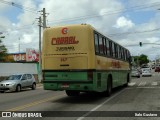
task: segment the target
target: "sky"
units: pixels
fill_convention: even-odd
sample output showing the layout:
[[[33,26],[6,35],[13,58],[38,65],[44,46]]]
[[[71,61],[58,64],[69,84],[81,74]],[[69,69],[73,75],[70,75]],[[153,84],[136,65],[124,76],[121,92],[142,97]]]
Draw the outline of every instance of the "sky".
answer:
[[[76,24],[86,23],[91,25],[104,35],[115,41],[130,50],[131,55],[135,56],[139,55],[144,54],[148,56],[151,61],[160,57],[160,9],[160,0],[0,0],[0,33],[4,33],[0,35],[6,37],[2,40],[4,45],[8,48],[8,53],[12,53],[25,52],[27,48],[32,48],[38,50],[39,42],[39,30],[37,17],[38,19],[41,14],[41,11],[44,7],[46,10],[47,27],[54,27],[59,25]],[[139,46],[139,42],[142,42],[142,47]]]

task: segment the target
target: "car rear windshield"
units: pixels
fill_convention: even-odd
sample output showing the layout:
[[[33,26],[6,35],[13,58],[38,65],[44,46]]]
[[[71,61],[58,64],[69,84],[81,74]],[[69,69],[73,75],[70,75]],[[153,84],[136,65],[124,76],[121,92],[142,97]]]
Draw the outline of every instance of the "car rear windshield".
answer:
[[[142,70],[144,71],[150,71],[150,69],[148,68],[144,69]]]

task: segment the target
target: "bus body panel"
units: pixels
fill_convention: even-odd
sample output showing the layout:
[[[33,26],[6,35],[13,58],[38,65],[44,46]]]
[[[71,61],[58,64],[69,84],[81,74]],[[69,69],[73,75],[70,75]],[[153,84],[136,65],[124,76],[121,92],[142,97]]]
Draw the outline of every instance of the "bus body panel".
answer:
[[[88,57],[84,56],[77,56],[73,57],[64,56],[60,57],[54,57],[46,58],[44,62],[45,69],[46,67],[48,71],[49,70],[53,70],[53,68],[58,68],[54,70],[68,70],[73,69],[71,70],[79,68],[80,69],[87,69],[88,67],[87,68],[88,64]],[[52,64],[55,63],[57,64]]]
[[[96,72],[93,71],[95,70],[85,70],[77,71],[79,70],[75,71],[76,70],[71,71],[67,71],[63,70],[65,71],[48,71],[44,72],[44,89],[57,90],[72,90],[89,91],[96,91],[96,87],[95,84],[96,86],[95,80],[91,79],[94,78],[96,78]],[[88,73],[90,73],[91,71],[93,75],[94,76],[90,79],[89,80]]]
[[[130,73],[130,70],[129,63],[126,62],[121,60],[118,60],[111,58],[108,57],[108,58],[101,56],[96,56],[96,66],[97,74],[99,74],[99,78],[98,76],[97,79],[98,81],[99,79],[99,85],[98,82],[97,80],[97,86],[98,87],[102,89],[102,91],[106,90],[107,82],[106,82],[108,78],[109,75],[113,76],[112,77],[113,86],[112,87],[114,88],[120,86],[124,84],[126,84],[127,77]]]
[[[45,90],[71,90],[84,91],[86,92],[91,91],[102,92],[107,90],[107,80],[110,75],[112,79],[112,88],[122,85],[127,83],[128,75],[130,74],[130,70],[129,63],[120,59],[115,59],[111,57],[96,54],[95,52],[94,31],[96,30],[89,25],[73,25],[69,26],[64,26],[52,28],[47,28],[44,32],[43,40],[42,57],[43,84]]]
[[[90,41],[93,41],[93,31],[89,25],[80,26],[78,25],[77,27],[70,25],[72,26],[65,27],[49,28],[44,31],[43,41],[42,56],[42,70],[54,70],[73,69],[91,69],[95,68],[94,53],[94,43]],[[65,28],[67,29],[67,33],[65,34],[62,33],[62,32]]]

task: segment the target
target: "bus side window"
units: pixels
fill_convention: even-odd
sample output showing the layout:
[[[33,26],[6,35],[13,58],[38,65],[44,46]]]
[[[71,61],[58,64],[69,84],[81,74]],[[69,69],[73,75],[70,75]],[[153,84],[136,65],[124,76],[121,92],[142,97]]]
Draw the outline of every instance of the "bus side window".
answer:
[[[123,59],[123,48],[121,46],[121,52],[120,50],[121,56],[122,61]]]
[[[127,51],[128,58],[127,56],[128,60],[128,61],[131,65],[132,59],[132,58],[129,51]]]
[[[127,54],[128,58],[127,56],[129,63],[130,61],[130,57],[131,59],[130,53],[127,49]]]
[[[106,42],[106,55],[109,56],[110,56],[110,52],[109,41],[107,37]]]
[[[109,46],[110,56],[112,57],[113,56],[112,43],[113,42],[109,41]]]
[[[107,51],[106,42],[106,38],[104,36],[103,39],[104,47],[103,45],[104,51],[104,55],[107,55]]]
[[[127,62],[128,55],[127,54],[127,50],[125,48],[125,59]]]
[[[124,59],[126,62],[126,50],[124,49],[123,53],[124,51]]]
[[[112,41],[112,50],[113,56],[115,59],[115,45]]]
[[[117,45],[117,58],[120,59],[120,47],[121,46]]]
[[[94,36],[95,46],[95,50],[96,54],[99,54],[99,41],[98,34],[95,33]]]
[[[124,60],[124,57],[123,48],[121,48],[121,59]]]
[[[120,45],[119,55],[120,53],[120,59],[122,59],[122,55],[121,51],[122,49]]]
[[[115,58],[118,58],[118,55],[117,44],[114,44],[115,54]]]
[[[101,35],[99,35],[99,42],[100,54],[103,55],[104,55],[104,44],[103,39]]]
[[[131,62],[131,57],[129,51],[127,49],[127,61],[130,62]]]
[[[124,53],[125,49],[124,48],[122,49],[123,57],[122,59],[125,60],[125,51]]]

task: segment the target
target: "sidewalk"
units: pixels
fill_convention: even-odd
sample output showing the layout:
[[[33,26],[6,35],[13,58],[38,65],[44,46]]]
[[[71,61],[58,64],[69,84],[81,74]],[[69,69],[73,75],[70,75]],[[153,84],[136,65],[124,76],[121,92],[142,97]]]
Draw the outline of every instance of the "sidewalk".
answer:
[[[42,87],[43,85],[43,83],[37,83],[36,86],[38,87]]]

